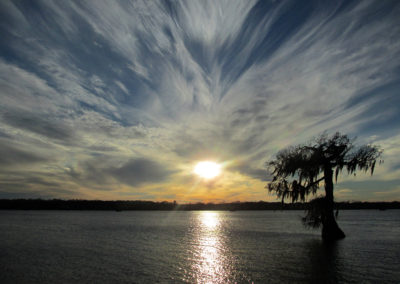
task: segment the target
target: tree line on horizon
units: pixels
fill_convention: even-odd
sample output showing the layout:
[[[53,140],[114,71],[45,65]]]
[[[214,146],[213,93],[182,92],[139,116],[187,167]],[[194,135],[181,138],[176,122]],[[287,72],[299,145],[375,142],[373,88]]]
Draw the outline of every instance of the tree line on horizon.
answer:
[[[114,201],[92,200],[73,200],[51,199],[0,199],[0,210],[96,210],[119,211],[148,210],[171,210],[184,211],[205,210],[228,211],[255,210],[308,210],[310,203],[296,202],[292,203],[272,202],[258,201],[260,202],[243,202],[221,203],[197,203],[179,204],[175,202],[162,201],[162,202],[136,200],[134,201]],[[385,210],[388,209],[400,209],[400,202],[396,201],[390,202],[363,202],[358,201],[354,202],[335,202],[335,209],[342,210],[365,209]]]

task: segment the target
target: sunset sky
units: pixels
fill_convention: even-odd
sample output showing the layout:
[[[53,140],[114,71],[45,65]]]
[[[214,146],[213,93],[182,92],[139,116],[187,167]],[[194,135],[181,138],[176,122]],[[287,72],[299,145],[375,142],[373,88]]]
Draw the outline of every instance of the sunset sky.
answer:
[[[400,1],[147,1],[13,1],[1,0],[0,5],[0,198],[130,199],[187,202],[205,202],[277,200],[265,187],[269,178],[265,165],[280,149],[308,141],[323,132],[332,133],[339,131],[357,139],[356,144],[377,143],[384,149],[384,164],[377,167],[374,175],[359,173],[356,177],[343,175],[334,188],[337,200],[400,200]],[[214,161],[221,165],[221,174],[214,178],[204,180],[193,172],[199,161]]]

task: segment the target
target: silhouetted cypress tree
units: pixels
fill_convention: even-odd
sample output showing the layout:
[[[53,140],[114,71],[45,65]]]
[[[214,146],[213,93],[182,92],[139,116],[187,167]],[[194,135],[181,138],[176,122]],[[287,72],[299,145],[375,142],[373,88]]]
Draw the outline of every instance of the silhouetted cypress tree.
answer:
[[[293,202],[300,200],[304,202],[309,194],[315,195],[321,183],[324,183],[325,191],[325,196],[319,197],[310,201],[307,215],[303,219],[304,224],[316,228],[322,224],[322,237],[326,240],[334,240],[346,237],[343,231],[339,228],[335,219],[334,210],[334,193],[333,177],[337,181],[338,176],[344,168],[350,174],[355,174],[356,170],[370,171],[372,176],[377,160],[381,157],[382,151],[376,146],[370,145],[366,145],[359,147],[355,147],[347,135],[337,133],[330,137],[324,134],[309,144],[292,147],[283,150],[278,153],[275,160],[269,162],[268,164],[273,175],[273,180],[267,185],[269,192],[275,192],[282,200],[289,199]]]

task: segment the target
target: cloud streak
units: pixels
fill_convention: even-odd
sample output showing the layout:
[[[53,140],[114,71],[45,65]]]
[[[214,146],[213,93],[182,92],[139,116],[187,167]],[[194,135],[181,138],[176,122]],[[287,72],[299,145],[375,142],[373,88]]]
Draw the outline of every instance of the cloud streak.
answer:
[[[107,1],[85,2],[80,1],[23,3],[4,1],[0,4],[0,91],[0,136],[3,147],[3,164],[9,163],[8,171],[0,172],[0,178],[29,174],[20,167],[29,168],[34,164],[41,170],[19,180],[23,184],[34,179],[54,184],[54,192],[46,190],[46,195],[80,197],[99,196],[112,199],[127,196],[173,196],[189,201],[202,199],[255,200],[267,195],[262,185],[265,181],[265,163],[281,148],[306,141],[324,131],[341,131],[359,137],[359,143],[367,143],[370,136],[379,137],[388,153],[397,152],[400,115],[398,98],[400,45],[399,4],[394,1],[318,1],[305,3],[296,1],[197,1],[190,2],[158,1],[116,1],[112,5]],[[203,159],[213,159],[227,165],[225,170],[237,184],[220,180],[218,193],[197,188],[197,193],[187,191],[197,185],[190,179],[193,163]],[[391,181],[398,171],[398,159],[390,155],[388,165],[377,172],[376,180]],[[246,186],[246,195],[231,191],[234,186],[242,189]],[[35,189],[48,188],[44,183],[36,183]],[[383,184],[375,190],[393,190]],[[11,187],[3,186],[2,192],[12,192]]]
[[[110,169],[108,171],[112,176],[124,183],[135,187],[147,183],[159,183],[165,181],[173,172],[165,166],[163,166],[154,161],[148,159],[142,158],[134,159],[129,161],[123,165],[119,167]]]

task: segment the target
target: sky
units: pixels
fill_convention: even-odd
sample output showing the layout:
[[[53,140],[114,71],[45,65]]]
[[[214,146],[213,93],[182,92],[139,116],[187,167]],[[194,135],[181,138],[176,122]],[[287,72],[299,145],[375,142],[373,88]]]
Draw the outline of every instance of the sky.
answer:
[[[324,132],[330,134],[338,131],[356,138],[355,144],[375,144],[384,149],[384,163],[376,168],[374,175],[360,173],[355,176],[342,175],[335,186],[336,200],[388,201],[400,198],[400,1],[201,1],[13,1],[1,0],[0,9],[0,198],[40,198],[177,201],[183,202],[277,201],[276,197],[265,188],[270,178],[265,165],[283,148],[307,142]],[[207,181],[193,173],[195,164],[205,160],[215,161],[222,166],[221,175]]]

